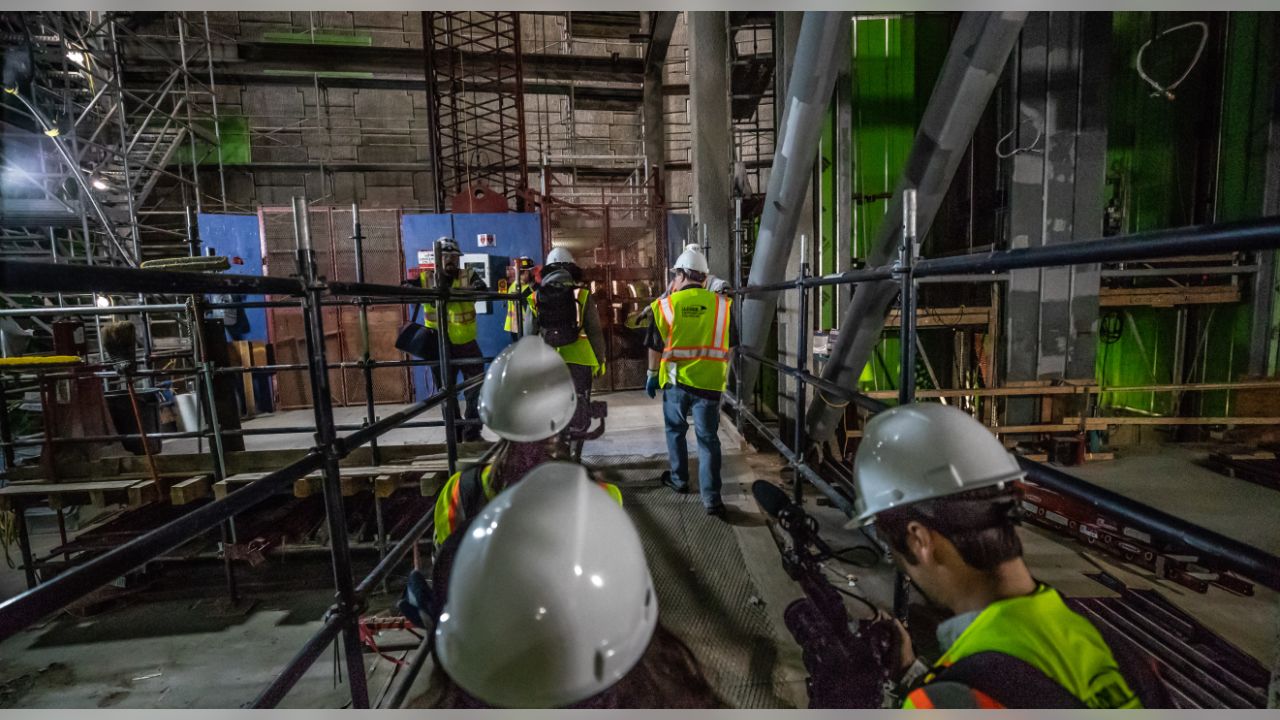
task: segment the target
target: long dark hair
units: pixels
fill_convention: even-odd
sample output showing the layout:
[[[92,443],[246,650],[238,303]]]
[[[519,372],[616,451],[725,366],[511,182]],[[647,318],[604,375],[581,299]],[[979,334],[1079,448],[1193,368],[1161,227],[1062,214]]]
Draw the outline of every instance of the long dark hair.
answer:
[[[659,623],[645,653],[634,668],[610,688],[581,702],[571,705],[566,709],[713,709],[726,707],[708,683],[694,655],[685,643]],[[491,707],[458,686],[437,664],[431,676],[431,687],[439,689],[414,700],[406,707],[448,709],[483,709]]]

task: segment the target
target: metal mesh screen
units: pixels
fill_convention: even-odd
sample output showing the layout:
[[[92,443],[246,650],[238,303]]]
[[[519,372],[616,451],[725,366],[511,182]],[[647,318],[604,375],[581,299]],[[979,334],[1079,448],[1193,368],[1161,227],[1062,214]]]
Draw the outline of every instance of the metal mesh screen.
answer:
[[[327,279],[349,283],[356,279],[350,208],[319,207],[309,210],[310,232],[319,275]],[[400,281],[402,266],[398,210],[361,211],[366,281],[394,285]],[[260,215],[268,275],[282,277],[296,274],[296,242],[291,208],[261,208]],[[326,352],[330,362],[355,362],[363,355],[358,309],[351,307],[324,309]],[[301,311],[290,307],[269,309],[271,338],[280,364],[307,363]],[[393,346],[405,314],[402,306],[374,306],[368,310],[371,357],[375,360],[399,360],[402,356]],[[406,402],[409,396],[410,380],[407,368],[385,368],[374,371],[374,400],[381,403]],[[364,375],[360,369],[330,370],[332,401],[340,407],[365,403]],[[278,406],[288,410],[312,405],[306,371],[286,371],[277,374]]]

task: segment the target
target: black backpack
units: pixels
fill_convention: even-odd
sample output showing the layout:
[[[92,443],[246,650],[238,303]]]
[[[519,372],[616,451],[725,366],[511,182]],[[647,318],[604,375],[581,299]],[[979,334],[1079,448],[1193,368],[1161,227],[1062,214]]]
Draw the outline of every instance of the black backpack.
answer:
[[[578,302],[574,285],[554,283],[542,285],[538,290],[536,303],[538,327],[544,340],[553,347],[562,347],[571,344],[579,339],[582,329],[579,314]]]

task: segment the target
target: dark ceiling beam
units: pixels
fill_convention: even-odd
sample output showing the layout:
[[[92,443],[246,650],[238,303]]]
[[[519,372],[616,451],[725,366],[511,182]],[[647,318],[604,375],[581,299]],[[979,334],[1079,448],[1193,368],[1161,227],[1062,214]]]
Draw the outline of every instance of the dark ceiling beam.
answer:
[[[661,11],[651,13],[650,26],[650,37],[644,60],[644,68],[660,65],[665,61],[674,29],[679,13],[675,11]]]
[[[239,64],[267,69],[344,72],[392,72],[417,74],[421,72],[423,52],[419,49],[258,43],[239,43],[238,51]],[[550,54],[525,54],[522,58],[525,77],[543,79],[628,82],[640,83],[643,78],[643,59],[606,56],[570,56]],[[450,49],[437,51],[436,61],[439,66],[458,61],[468,68],[487,73],[496,65],[514,63],[514,56],[504,53],[460,53]]]
[[[271,70],[301,72],[367,72],[422,76],[423,54],[422,49],[288,43],[242,42],[238,43],[214,43],[210,53],[215,67],[240,73],[260,73]],[[641,58],[532,53],[521,56],[525,78],[550,80],[642,83],[644,66]],[[461,53],[452,49],[437,50],[435,61],[438,66],[460,63],[480,74],[492,75],[495,65],[512,65],[516,58],[510,53]],[[124,42],[125,67],[173,60],[179,57],[177,42],[157,40],[143,44]]]
[[[523,88],[526,94],[537,95],[572,96],[579,109],[636,112],[642,99],[642,92],[639,86],[609,87],[580,85],[575,87],[568,84],[549,82],[526,81]],[[339,75],[331,76],[322,75],[314,79],[320,87],[336,89],[422,91],[425,83],[422,77],[386,78]],[[313,84],[312,75],[245,73],[228,69],[215,71],[217,84],[255,86],[267,85],[278,86],[304,86],[310,88]],[[167,72],[147,70],[125,72],[126,88],[153,88],[168,77]],[[467,83],[465,89],[479,92],[492,91],[496,86],[491,83]],[[514,92],[514,84],[508,83],[499,87],[504,92]]]

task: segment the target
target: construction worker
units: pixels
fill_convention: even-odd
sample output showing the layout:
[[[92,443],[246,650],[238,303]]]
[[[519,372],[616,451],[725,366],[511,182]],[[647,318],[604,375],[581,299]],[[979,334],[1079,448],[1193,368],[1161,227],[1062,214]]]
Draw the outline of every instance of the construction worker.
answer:
[[[438,547],[459,527],[476,515],[486,503],[537,465],[555,458],[558,446],[555,438],[570,422],[575,413],[576,397],[568,368],[559,355],[539,338],[530,336],[508,346],[492,362],[480,390],[479,414],[485,425],[501,439],[487,461],[454,474],[439,492],[435,509],[435,540]],[[621,494],[615,486],[609,485],[605,488],[621,504]]]
[[[436,243],[436,262],[434,273],[423,272],[419,273],[419,284],[425,288],[438,288],[445,287],[481,291],[489,289],[483,279],[469,268],[464,272],[461,266],[461,250],[453,239],[441,236]],[[450,361],[461,360],[473,361],[483,359],[483,354],[477,342],[477,319],[474,300],[462,300],[447,303],[448,325],[446,344]],[[471,388],[464,393],[465,406],[464,419],[474,421],[479,419],[477,403],[480,388]],[[423,304],[424,326],[433,331],[440,332],[436,302],[430,301]],[[464,382],[483,373],[483,363],[470,362],[451,369],[454,374],[460,373]],[[459,426],[456,431],[459,441],[477,441],[482,438],[478,422],[464,426]],[[439,368],[432,365],[431,371],[435,387],[441,390],[444,386]]]
[[[533,279],[534,265],[533,261],[528,256],[520,256],[512,266],[509,280],[508,293],[520,295],[520,301],[507,301],[507,312],[504,327],[505,331],[509,333],[513,342],[519,339],[519,316],[523,314],[523,308],[527,305],[529,297],[535,288]]]
[[[673,293],[650,304],[653,319],[646,342],[649,352],[646,392],[652,399],[659,388],[663,388],[663,409],[671,471],[663,474],[663,482],[678,493],[688,492],[687,418],[692,412],[698,447],[701,500],[708,515],[723,517],[726,512],[721,496],[721,455],[718,435],[721,396],[726,387],[733,331],[730,314],[731,299],[704,288],[709,273],[706,259],[697,246],[690,246],[675,260]]]
[[[554,462],[540,465],[517,485],[498,495],[458,538],[447,581],[442,587],[446,600],[434,632],[435,656],[443,673],[432,686],[445,688],[438,706],[458,708],[712,708],[720,706],[688,648],[659,625],[658,599],[639,534],[628,515],[593,483],[579,464]]]
[[[606,369],[606,346],[593,294],[580,282],[581,274],[571,254],[563,248],[556,247],[548,255],[544,265],[541,283],[530,297],[526,323],[527,332],[539,335],[559,353],[569,367],[578,397],[577,413],[568,430],[584,432],[590,424],[589,407],[593,378],[602,376]]]
[[[624,324],[634,329],[652,323],[652,311],[651,306],[646,305],[626,319]],[[731,288],[727,281],[708,272],[704,287],[717,294],[729,295]],[[673,292],[676,286],[677,280],[674,276],[658,299],[666,298]],[[686,246],[686,250],[701,251],[701,247],[696,244]]]
[[[936,629],[943,656],[929,668],[915,658],[910,641],[902,626],[896,667],[908,688],[903,708],[1116,708],[1167,707],[1167,699],[1151,668],[1124,640],[1104,637],[1096,626],[1070,609],[1056,590],[1034,579],[1022,558],[1022,546],[1016,532],[1018,501],[1010,484],[1024,476],[1018,462],[984,426],[957,408],[931,403],[898,406],[869,420],[855,459],[855,476],[861,512],[850,526],[874,523],[877,535],[891,548],[895,561],[925,598],[955,614]]]

